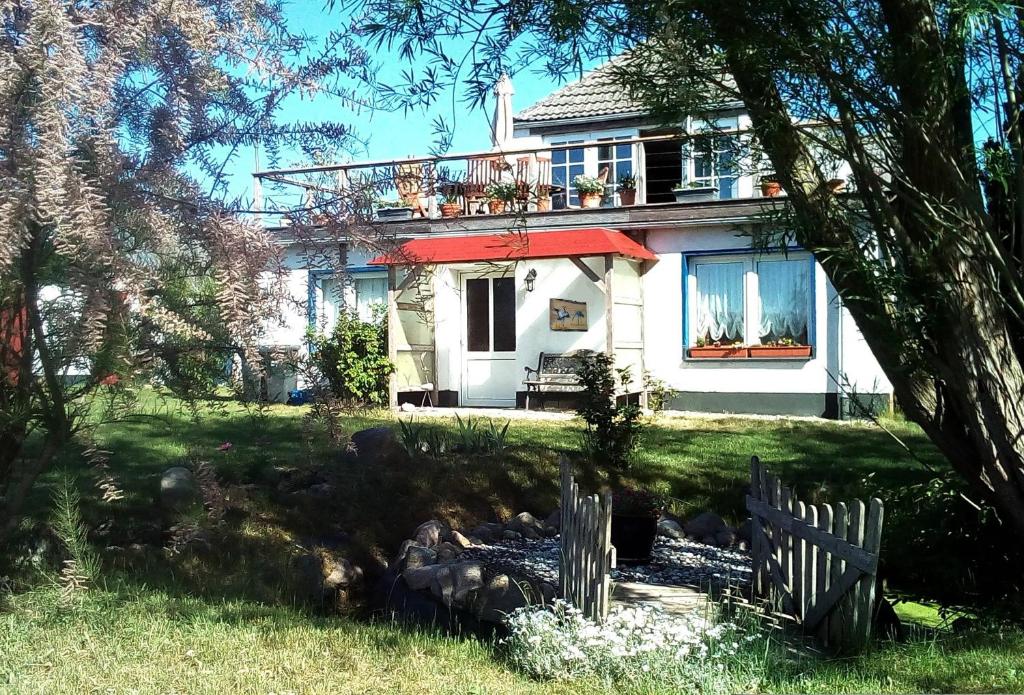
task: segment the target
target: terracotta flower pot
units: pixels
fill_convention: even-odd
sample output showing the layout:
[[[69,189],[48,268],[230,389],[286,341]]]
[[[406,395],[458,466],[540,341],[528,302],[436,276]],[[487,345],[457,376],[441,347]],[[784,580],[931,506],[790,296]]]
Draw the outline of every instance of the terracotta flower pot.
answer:
[[[705,346],[701,347],[693,347],[689,348],[689,356],[692,358],[746,358],[748,355],[748,349],[744,347],[722,346]]]
[[[762,197],[774,197],[779,195],[782,191],[781,185],[778,181],[766,180],[762,180],[760,184]]]
[[[551,197],[542,197],[537,199],[536,208],[538,212],[547,212],[551,210]]]
[[[581,207],[586,208],[600,208],[603,197],[602,193],[580,193],[579,195],[581,203]]]
[[[624,189],[619,191],[619,197],[622,206],[633,206],[636,202],[636,189]]]
[[[488,209],[491,214],[499,214],[505,211],[505,202],[501,200],[489,199],[488,202]]]
[[[794,345],[772,346],[765,345],[761,346],[750,346],[749,351],[751,358],[809,358],[811,355],[811,346],[799,345]]]
[[[460,204],[456,203],[445,203],[440,206],[441,214],[443,218],[452,218],[459,217],[462,212],[462,208]]]

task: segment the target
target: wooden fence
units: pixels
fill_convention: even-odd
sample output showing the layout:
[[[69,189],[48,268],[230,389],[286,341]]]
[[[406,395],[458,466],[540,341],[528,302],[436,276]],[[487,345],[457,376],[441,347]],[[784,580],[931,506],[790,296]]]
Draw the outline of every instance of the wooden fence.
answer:
[[[611,494],[582,496],[571,473],[570,464],[564,458],[560,463],[561,497],[561,519],[560,588],[563,598],[581,610],[586,617],[599,622],[603,621],[608,613],[611,586],[609,572],[615,565],[615,552],[611,542],[611,523],[612,505]]]
[[[835,510],[828,504],[813,505],[800,502],[790,488],[783,487],[776,476],[770,475],[755,455],[751,462],[751,494],[747,496],[746,506],[752,517],[752,545],[754,594],[777,601],[784,613],[794,619],[806,633],[816,635],[823,644],[832,648],[856,648],[866,643],[870,636],[873,620],[877,566],[883,518],[883,502],[873,498],[867,506],[860,500],[838,504]]]

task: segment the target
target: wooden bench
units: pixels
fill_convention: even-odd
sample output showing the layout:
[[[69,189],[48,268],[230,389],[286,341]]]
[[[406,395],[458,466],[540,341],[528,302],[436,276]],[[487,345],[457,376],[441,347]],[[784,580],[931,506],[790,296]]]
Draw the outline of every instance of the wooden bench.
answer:
[[[580,356],[576,354],[545,353],[541,351],[537,368],[525,367],[526,378],[523,382],[526,386],[525,409],[529,410],[531,396],[538,396],[548,393],[570,393],[582,391],[576,372],[581,360]]]

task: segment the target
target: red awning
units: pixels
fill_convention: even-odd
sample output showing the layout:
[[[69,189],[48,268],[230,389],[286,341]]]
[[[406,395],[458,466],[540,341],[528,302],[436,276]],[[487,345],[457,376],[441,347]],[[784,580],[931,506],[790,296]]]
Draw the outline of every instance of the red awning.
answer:
[[[570,230],[519,232],[487,235],[431,238],[427,237],[414,239],[402,244],[396,251],[372,259],[370,265],[405,265],[458,263],[484,261],[511,261],[529,259],[574,257],[614,254],[640,260],[657,260],[656,255],[621,232],[611,229],[598,227]]]

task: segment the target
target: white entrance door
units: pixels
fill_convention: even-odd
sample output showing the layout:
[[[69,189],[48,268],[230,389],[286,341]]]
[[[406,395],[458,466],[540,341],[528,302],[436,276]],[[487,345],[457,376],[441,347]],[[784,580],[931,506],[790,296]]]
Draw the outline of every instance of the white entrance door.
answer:
[[[461,404],[470,406],[514,407],[518,382],[516,370],[516,292],[514,276],[484,277],[464,273],[461,280],[463,303],[463,370]]]

